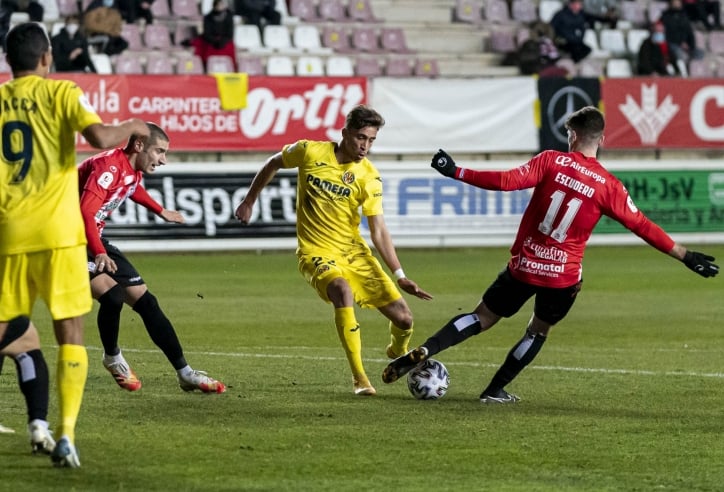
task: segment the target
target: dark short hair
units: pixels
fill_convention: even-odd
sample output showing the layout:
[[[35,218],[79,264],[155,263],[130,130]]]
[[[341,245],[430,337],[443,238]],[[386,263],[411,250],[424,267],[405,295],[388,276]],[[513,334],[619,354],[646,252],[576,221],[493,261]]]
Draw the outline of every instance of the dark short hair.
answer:
[[[379,113],[370,107],[363,105],[358,105],[349,112],[346,117],[345,128],[349,130],[359,130],[366,127],[374,127],[379,129],[385,125],[385,121]]]
[[[605,126],[605,120],[602,112],[593,106],[586,106],[576,111],[569,116],[565,124],[565,128],[575,131],[579,138],[588,142],[594,141],[600,138],[603,134]]]
[[[41,24],[34,22],[28,22],[19,24],[12,28],[5,37],[4,45],[7,61],[13,72],[26,71],[36,69],[43,54],[47,53],[50,49],[50,42],[46,31]]]
[[[169,142],[170,140],[166,132],[158,125],[152,122],[146,122],[149,129],[150,134],[149,132],[148,143],[154,143],[158,141],[162,141]]]

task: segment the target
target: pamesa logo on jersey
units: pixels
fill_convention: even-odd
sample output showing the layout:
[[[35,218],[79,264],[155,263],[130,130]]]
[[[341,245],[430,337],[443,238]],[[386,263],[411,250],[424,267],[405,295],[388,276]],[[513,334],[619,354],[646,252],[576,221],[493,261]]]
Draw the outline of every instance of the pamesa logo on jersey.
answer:
[[[308,184],[310,184],[324,191],[338,196],[347,197],[351,196],[351,189],[330,181],[321,179],[315,176],[309,175],[306,180]],[[348,172],[343,175],[342,179],[347,185],[354,181],[354,175]],[[349,173],[351,176],[351,181],[347,182],[345,179]]]

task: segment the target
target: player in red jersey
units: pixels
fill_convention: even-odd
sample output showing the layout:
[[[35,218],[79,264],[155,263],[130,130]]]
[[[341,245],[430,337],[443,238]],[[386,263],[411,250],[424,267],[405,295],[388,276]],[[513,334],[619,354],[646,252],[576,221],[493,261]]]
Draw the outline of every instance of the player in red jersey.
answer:
[[[168,222],[184,223],[184,219],[180,212],[166,209],[150,197],[141,184],[143,175],[166,163],[166,155],[169,145],[169,138],[162,128],[152,123],[147,123],[150,135],[146,138],[131,137],[125,146],[100,153],[85,160],[78,168],[81,197],[80,204],[88,245],[88,263],[92,295],[100,304],[97,319],[101,341],[104,347],[103,364],[121,388],[131,391],[139,390],[142,384],[121,353],[118,343],[121,311],[124,303],[130,305],[140,316],[152,341],[160,348],[176,371],[180,387],[185,391],[199,390],[205,393],[223,393],[226,388],[224,384],[208,376],[205,372],[193,370],[187,363],[180,343],[172,325],[161,309],[156,298],[148,289],[141,275],[119,249],[102,237],[106,218],[128,198],[150,210]]]
[[[480,396],[482,403],[513,403],[520,399],[504,389],[535,357],[542,347],[552,326],[564,318],[572,306],[581,287],[583,252],[593,230],[602,215],[613,218],[658,250],[683,262],[688,268],[705,277],[713,277],[719,273],[712,256],[687,250],[637,209],[622,183],[596,160],[597,152],[604,139],[604,117],[598,109],[589,106],[574,112],[567,121],[569,152],[544,151],[520,167],[506,171],[478,171],[457,167],[451,157],[442,150],[434,155],[431,166],[444,175],[484,189],[509,191],[533,188],[533,194],[522,218],[507,267],[490,286],[473,312],[456,316],[420,346],[391,362],[383,372],[383,382],[391,383],[414,368],[419,362],[490,328],[502,318],[515,315],[529,298],[535,296],[534,312],[523,337],[510,351],[504,362]]]

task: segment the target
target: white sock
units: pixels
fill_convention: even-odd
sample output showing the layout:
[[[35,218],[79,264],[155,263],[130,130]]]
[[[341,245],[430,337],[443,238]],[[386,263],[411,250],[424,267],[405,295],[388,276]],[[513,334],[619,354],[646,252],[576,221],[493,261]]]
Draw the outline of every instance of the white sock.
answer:
[[[193,373],[193,369],[188,365],[186,365],[186,366],[178,370],[177,369],[177,374],[181,377],[185,379],[189,378],[192,374]]]

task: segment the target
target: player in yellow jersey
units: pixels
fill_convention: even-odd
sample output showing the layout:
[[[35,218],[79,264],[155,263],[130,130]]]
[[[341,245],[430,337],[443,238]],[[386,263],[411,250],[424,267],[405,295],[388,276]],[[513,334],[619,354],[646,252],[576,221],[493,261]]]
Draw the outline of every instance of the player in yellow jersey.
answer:
[[[75,147],[75,132],[80,132],[91,145],[98,148],[108,148],[119,144],[134,134],[146,137],[149,131],[143,120],[133,119],[114,125],[105,125],[87,100],[82,90],[74,82],[46,79],[52,63],[50,41],[42,25],[33,22],[16,25],[5,38],[5,55],[13,75],[12,80],[0,85],[0,301],[0,354],[13,358],[17,365],[21,390],[28,400],[29,414],[34,404],[47,407],[48,371],[40,349],[39,335],[30,318],[35,301],[39,296],[46,303],[53,321],[56,340],[59,345],[56,374],[60,416],[55,446],[43,418],[30,422],[31,445],[42,444],[42,451],[50,452],[53,463],[60,467],[80,467],[80,461],[74,444],[76,422],[80,409],[88,368],[87,353],[83,343],[83,315],[91,310],[92,302],[87,270],[84,226],[80,212]]]
[[[282,151],[270,156],[252,181],[249,191],[236,210],[236,217],[246,225],[250,220],[253,207],[261,191],[281,168],[298,168],[297,209],[298,266],[301,273],[322,299],[334,306],[334,320],[339,337],[347,356],[353,376],[354,393],[358,395],[375,395],[376,391],[369,381],[362,364],[360,328],[354,314],[354,303],[366,308],[376,308],[390,320],[391,341],[386,350],[388,357],[394,358],[406,353],[413,326],[413,316],[406,302],[360,234],[361,212],[367,219],[373,244],[384,262],[397,279],[397,285],[406,292],[424,300],[432,299],[431,295],[419,288],[415,282],[405,276],[383,216],[382,199],[383,188],[379,172],[366,157],[385,121],[374,109],[360,105],[348,112],[340,143],[302,140],[284,147]]]

